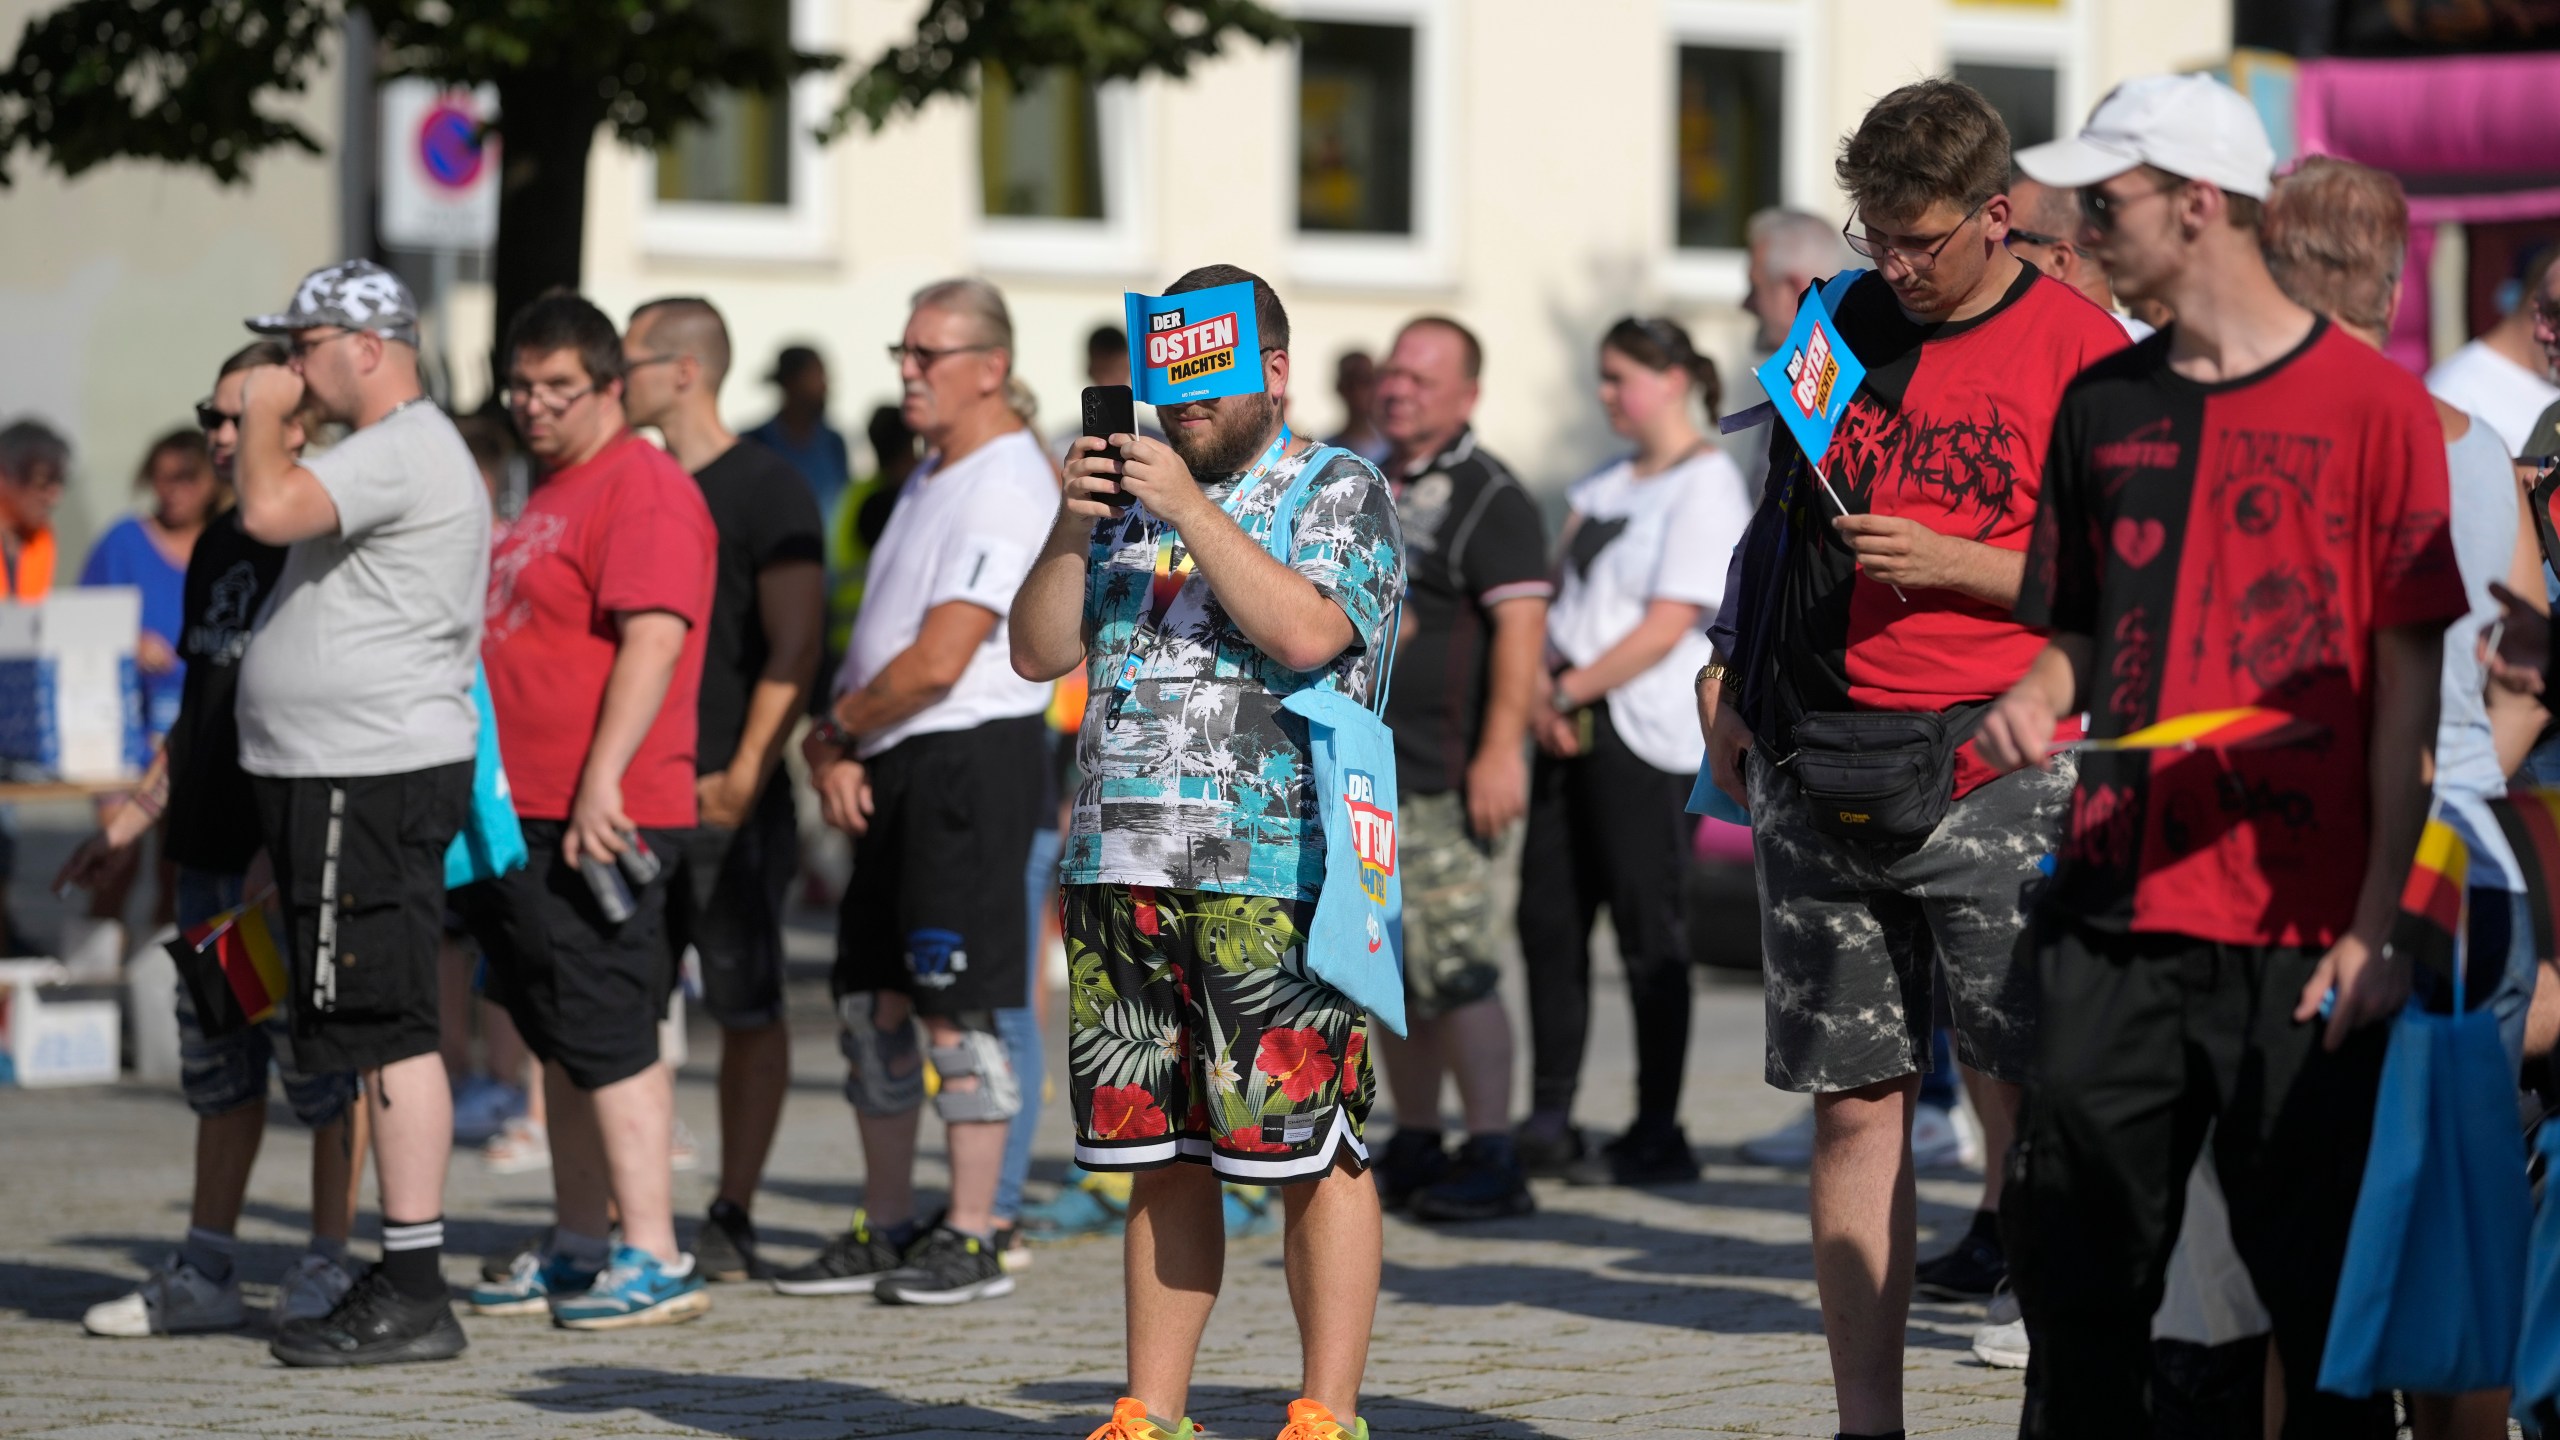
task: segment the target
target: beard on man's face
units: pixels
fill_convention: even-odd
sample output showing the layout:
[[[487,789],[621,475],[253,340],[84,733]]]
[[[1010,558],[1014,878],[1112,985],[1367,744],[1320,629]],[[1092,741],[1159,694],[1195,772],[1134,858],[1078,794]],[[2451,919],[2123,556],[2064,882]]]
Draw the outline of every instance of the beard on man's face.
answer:
[[[1225,397],[1213,403],[1216,418],[1205,433],[1176,423],[1167,425],[1167,442],[1197,479],[1206,480],[1240,473],[1258,459],[1275,426],[1277,403],[1267,392]]]

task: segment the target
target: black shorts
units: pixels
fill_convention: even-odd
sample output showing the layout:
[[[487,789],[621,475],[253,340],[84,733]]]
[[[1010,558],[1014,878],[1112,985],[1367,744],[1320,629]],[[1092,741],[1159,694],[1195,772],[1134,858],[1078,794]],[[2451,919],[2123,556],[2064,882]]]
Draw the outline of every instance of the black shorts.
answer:
[[[486,956],[485,995],[505,1007],[527,1045],[542,1060],[559,1063],[575,1086],[592,1091],[639,1074],[660,1059],[659,1026],[673,991],[675,968],[665,926],[666,896],[685,832],[644,828],[641,836],[667,867],[647,887],[631,886],[636,911],[619,925],[608,924],[582,872],[562,857],[563,821],[527,819],[522,823],[530,855],[527,867],[456,892],[456,900]]]
[[[921,1014],[947,1017],[1022,1005],[1028,944],[1022,885],[1034,834],[1041,820],[1045,721],[1033,715],[988,722],[970,730],[913,736],[866,762],[874,807],[867,832],[855,841],[853,871],[841,904],[833,993],[887,990],[908,993]]]
[[[667,897],[670,949],[679,956],[690,945],[698,955],[705,1011],[724,1028],[752,1030],[784,1018],[784,911],[799,864],[797,819],[787,774],[778,770],[739,827],[732,829],[704,825],[683,834],[681,870]]]
[[[364,777],[251,777],[260,821],[289,919],[293,1061],[303,1073],[373,1069],[436,1050],[439,1042],[439,951],[445,907],[444,858],[470,807],[473,764],[460,762],[419,771]]]

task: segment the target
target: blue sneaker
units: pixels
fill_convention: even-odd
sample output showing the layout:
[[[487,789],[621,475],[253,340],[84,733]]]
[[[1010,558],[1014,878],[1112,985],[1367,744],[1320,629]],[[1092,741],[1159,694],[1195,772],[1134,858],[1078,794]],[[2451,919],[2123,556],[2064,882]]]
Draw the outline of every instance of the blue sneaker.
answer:
[[[626,1245],[615,1250],[612,1263],[583,1294],[556,1299],[551,1306],[554,1321],[559,1327],[586,1330],[606,1330],[676,1323],[697,1318],[710,1308],[710,1296],[690,1254],[683,1256],[676,1266],[665,1265],[645,1251]]]
[[[484,1281],[471,1289],[466,1300],[473,1314],[487,1316],[533,1315],[547,1313],[554,1299],[583,1293],[597,1281],[599,1271],[539,1248],[517,1252],[503,1278]]]

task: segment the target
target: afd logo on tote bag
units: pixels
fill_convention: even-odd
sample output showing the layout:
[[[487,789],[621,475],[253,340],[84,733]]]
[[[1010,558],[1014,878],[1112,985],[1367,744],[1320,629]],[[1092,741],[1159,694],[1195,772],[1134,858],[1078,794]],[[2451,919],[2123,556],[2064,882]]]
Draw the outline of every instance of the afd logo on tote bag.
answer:
[[[1310,782],[1315,791],[1326,853],[1325,880],[1306,942],[1307,968],[1400,1035],[1406,1032],[1402,970],[1402,897],[1397,872],[1397,797],[1395,756],[1391,732],[1383,720],[1401,616],[1398,608],[1381,651],[1375,706],[1362,706],[1324,684],[1284,697],[1282,708],[1303,718],[1308,725]],[[1308,459],[1275,510],[1264,547],[1285,566],[1293,546],[1294,520],[1312,480],[1330,458],[1322,448]]]

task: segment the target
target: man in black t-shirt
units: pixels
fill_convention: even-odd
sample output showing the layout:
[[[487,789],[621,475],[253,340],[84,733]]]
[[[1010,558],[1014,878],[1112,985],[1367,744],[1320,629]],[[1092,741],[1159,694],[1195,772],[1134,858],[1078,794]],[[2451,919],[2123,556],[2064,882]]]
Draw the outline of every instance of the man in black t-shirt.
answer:
[[[634,311],[625,339],[626,407],[633,424],[657,427],[672,454],[699,482],[718,533],[718,569],[701,682],[696,757],[700,822],[687,844],[669,906],[672,943],[697,950],[705,1009],[722,1026],[720,1191],[692,1248],[708,1280],[761,1278],[750,1209],[780,1118],[790,1073],[783,986],[782,914],[799,861],[794,810],[780,755],[814,679],[823,641],[826,602],[822,521],[808,486],[783,457],[724,428],[716,399],[730,361],[729,337],[719,312],[701,299],[655,300]]]
[[[1526,809],[1526,720],[1540,689],[1549,582],[1544,529],[1534,502],[1502,463],[1480,448],[1469,422],[1480,392],[1481,348],[1475,336],[1455,320],[1429,315],[1406,324],[1376,382],[1380,422],[1392,448],[1387,465],[1408,550],[1409,580],[1387,718],[1394,733],[1401,800],[1408,1036],[1376,1032],[1398,1123],[1376,1166],[1383,1199],[1427,1220],[1465,1220],[1523,1214],[1534,1208],[1508,1130],[1513,1036],[1496,989],[1509,909],[1493,897],[1500,867],[1519,863],[1504,841]],[[1468,1137],[1452,1163],[1439,1132],[1442,1078],[1450,1073],[1458,1082]]]
[[[350,1144],[346,1126],[357,1088],[353,1072],[306,1074],[293,1064],[285,999],[265,1020],[209,1036],[185,985],[176,992],[184,1096],[197,1117],[195,1188],[185,1241],[132,1292],[90,1308],[83,1325],[92,1334],[130,1338],[235,1327],[244,1321],[235,1232],[267,1118],[270,1067],[278,1069],[295,1116],[311,1128],[314,1210],[310,1246],[282,1275],[274,1311],[279,1322],[325,1316],[352,1285],[345,1254],[360,1182],[361,1141]],[[179,652],[187,662],[178,716],[162,752],[131,796],[107,814],[101,832],[80,846],[55,883],[83,886],[160,821],[164,856],[177,867],[177,922],[188,933],[238,905],[261,840],[248,778],[240,766],[234,695],[253,620],[283,568],[286,550],[247,537],[234,510],[215,515],[197,541],[185,571]],[[197,406],[217,475],[228,484],[237,454],[245,371],[255,365],[283,365],[291,358],[282,342],[262,339],[226,360],[210,398]],[[284,437],[289,451],[302,448],[302,425],[288,420]]]

